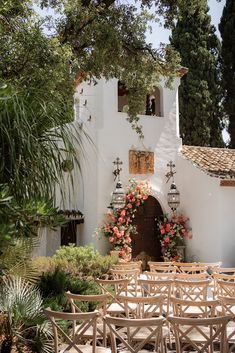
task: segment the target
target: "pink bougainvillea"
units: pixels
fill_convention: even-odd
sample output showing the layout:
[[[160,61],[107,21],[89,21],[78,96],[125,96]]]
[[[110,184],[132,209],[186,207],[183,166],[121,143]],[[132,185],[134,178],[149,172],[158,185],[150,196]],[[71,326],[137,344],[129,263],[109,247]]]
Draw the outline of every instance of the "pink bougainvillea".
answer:
[[[187,225],[189,219],[183,216],[184,215],[179,215],[173,214],[171,218],[168,217],[168,215],[164,215],[162,219],[158,221],[159,232],[159,236],[161,245],[162,254],[165,261],[182,261],[182,254],[178,251],[177,246],[184,245],[184,241],[186,238],[191,239],[192,237],[191,229]]]
[[[138,181],[132,178],[129,183],[128,189],[126,193],[126,203],[123,209],[117,210],[112,210],[107,213],[106,218],[104,225],[96,230],[96,233],[105,236],[113,246],[114,250],[119,250],[119,257],[123,258],[131,254],[132,250],[132,243],[131,235],[137,234],[136,226],[132,224],[136,213],[138,209],[148,198],[151,193],[151,188],[148,181]]]

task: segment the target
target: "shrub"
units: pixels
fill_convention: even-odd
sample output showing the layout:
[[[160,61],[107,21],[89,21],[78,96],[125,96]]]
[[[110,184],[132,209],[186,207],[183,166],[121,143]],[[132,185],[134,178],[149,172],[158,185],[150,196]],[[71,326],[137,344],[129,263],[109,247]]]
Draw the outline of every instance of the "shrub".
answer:
[[[44,300],[44,307],[50,307],[55,310],[65,311],[69,311],[71,310],[64,294],[67,291],[77,294],[99,294],[100,290],[99,286],[94,281],[95,278],[99,277],[108,272],[113,263],[117,262],[117,259],[107,256],[100,255],[98,251],[94,250],[91,246],[81,247],[71,246],[62,246],[53,257],[40,257],[33,260],[33,264],[37,269],[41,275],[38,285]],[[76,303],[82,311],[93,310],[95,308],[93,304],[81,303]]]
[[[67,300],[64,294],[67,291],[77,294],[97,294],[101,292],[97,284],[92,280],[88,281],[78,277],[70,276],[63,270],[57,267],[53,272],[49,272],[43,273],[39,282],[38,286],[44,299],[43,301],[44,307],[49,307],[54,310],[65,311],[70,311],[71,309]],[[78,307],[83,311],[93,310],[95,307],[91,308],[88,303],[77,303]]]
[[[68,246],[63,246],[58,249],[53,257],[58,265],[58,261],[68,261],[69,264],[68,267],[71,265],[71,270],[74,270],[75,265],[77,269],[77,273],[82,277],[88,277],[95,278],[104,274],[108,272],[109,268],[115,263],[117,262],[117,260],[108,255],[109,256],[103,256],[96,250],[92,246],[78,247],[73,244]]]

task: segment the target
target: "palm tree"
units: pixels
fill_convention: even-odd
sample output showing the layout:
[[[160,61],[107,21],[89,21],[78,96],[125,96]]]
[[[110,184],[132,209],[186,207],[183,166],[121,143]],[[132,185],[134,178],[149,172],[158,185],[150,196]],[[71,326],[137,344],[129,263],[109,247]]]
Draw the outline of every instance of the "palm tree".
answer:
[[[6,277],[2,278],[0,290],[0,311],[1,329],[0,333],[3,338],[0,349],[2,353],[10,353],[13,346],[16,352],[21,352],[24,347],[26,347],[34,352],[47,353],[52,353],[52,339],[51,328],[43,313],[42,299],[38,289],[20,277]]]
[[[71,113],[61,109],[62,103],[59,110],[52,103],[46,105],[40,98],[40,92],[30,92],[18,93],[8,87],[4,87],[0,91],[0,170],[0,184],[7,184],[11,193],[18,202],[35,197],[40,197],[49,198],[53,196],[54,188],[57,183],[62,184],[64,177],[63,166],[64,160],[69,160],[74,165],[79,166],[77,155],[77,151],[82,149],[81,136],[81,130],[76,127],[76,123],[68,124],[62,123],[65,121],[73,120]],[[70,117],[65,116],[70,113]]]

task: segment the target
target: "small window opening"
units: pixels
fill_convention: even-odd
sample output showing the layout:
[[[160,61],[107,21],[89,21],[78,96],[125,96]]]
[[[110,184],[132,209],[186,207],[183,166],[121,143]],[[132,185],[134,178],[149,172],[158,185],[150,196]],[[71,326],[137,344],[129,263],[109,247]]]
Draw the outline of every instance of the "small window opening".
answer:
[[[128,92],[125,86],[122,82],[118,81],[118,112],[126,112],[128,109],[128,103],[127,94]]]
[[[161,116],[161,106],[160,101],[161,99],[160,90],[158,87],[154,87],[154,91],[150,94],[147,94],[145,102],[145,111],[140,112],[140,114],[151,116]],[[127,97],[128,91],[125,86],[122,82],[118,81],[118,112],[127,112],[128,110],[128,99]]]
[[[160,103],[160,89],[157,87],[156,86],[152,94],[147,94],[146,99],[146,106],[145,115],[160,116],[161,116]]]

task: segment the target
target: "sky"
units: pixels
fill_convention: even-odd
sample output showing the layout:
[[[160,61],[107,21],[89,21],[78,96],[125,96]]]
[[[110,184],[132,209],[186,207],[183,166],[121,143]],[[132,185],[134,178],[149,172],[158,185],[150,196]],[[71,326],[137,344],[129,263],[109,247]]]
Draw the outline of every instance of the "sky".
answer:
[[[160,42],[164,43],[168,43],[169,39],[170,31],[163,28],[164,27],[159,27],[159,25],[155,23],[154,22],[152,29],[152,33],[147,32],[146,38],[147,42],[153,43],[153,47],[157,48],[159,46]],[[210,0],[208,1],[209,9],[210,7],[209,13],[211,16],[211,21],[213,25],[215,25],[217,32],[216,32],[219,38],[220,34],[218,30],[218,26],[226,0],[222,0],[219,2],[216,0]]]

